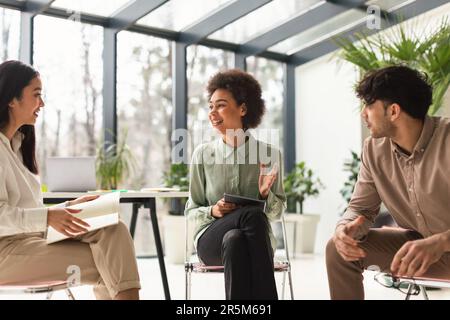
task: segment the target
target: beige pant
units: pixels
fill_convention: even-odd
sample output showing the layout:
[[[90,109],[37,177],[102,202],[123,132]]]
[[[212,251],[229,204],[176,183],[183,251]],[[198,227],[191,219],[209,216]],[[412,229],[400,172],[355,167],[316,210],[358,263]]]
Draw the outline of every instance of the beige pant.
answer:
[[[364,299],[363,278],[362,272],[370,266],[378,267],[383,272],[389,272],[391,263],[397,251],[402,247],[405,242],[420,239],[421,235],[414,231],[399,229],[382,229],[371,229],[368,234],[366,240],[359,246],[366,251],[366,257],[358,261],[348,262],[341,257],[337,251],[333,240],[329,240],[326,251],[326,260],[330,294],[332,299]],[[450,253],[445,253],[441,259],[432,265],[430,267],[424,276],[446,279],[450,279]]]
[[[121,291],[134,288],[140,288],[139,278],[133,242],[125,223],[119,222],[119,224],[90,232],[75,239],[66,240],[52,244],[47,245],[41,234],[26,234],[4,237],[0,238],[0,284],[7,284],[49,281],[65,281],[74,279],[75,274],[71,274],[72,270],[80,270],[80,283],[85,284],[95,284],[94,291],[97,299],[112,299]]]

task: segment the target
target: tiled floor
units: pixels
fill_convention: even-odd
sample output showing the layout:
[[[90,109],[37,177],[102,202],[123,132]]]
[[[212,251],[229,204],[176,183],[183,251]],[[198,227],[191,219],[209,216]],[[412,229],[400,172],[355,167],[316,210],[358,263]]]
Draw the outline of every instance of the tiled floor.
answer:
[[[304,255],[293,260],[293,279],[295,299],[308,300],[318,300],[329,299],[328,287],[325,267],[323,255]],[[158,264],[156,259],[138,259],[138,263],[142,282],[141,299],[164,299]],[[223,274],[194,274],[192,280],[193,284],[192,289],[192,298],[205,300],[214,299],[224,299]],[[404,299],[404,295],[397,290],[384,288],[373,280],[374,273],[369,271],[365,273],[365,279],[366,295],[367,299],[384,299],[393,300]],[[171,293],[173,299],[184,299],[184,291],[185,285],[183,265],[166,264],[167,268]],[[77,288],[73,288],[73,292],[77,299],[94,299],[90,285]],[[450,290],[429,291],[429,298],[435,300],[450,299]],[[14,295],[9,296],[3,295],[0,299],[45,299],[45,295],[24,295],[20,296]],[[53,299],[67,299],[63,292],[59,292],[54,295]],[[277,281],[278,287],[281,287],[281,275],[277,274]],[[423,298],[419,296],[414,298]]]

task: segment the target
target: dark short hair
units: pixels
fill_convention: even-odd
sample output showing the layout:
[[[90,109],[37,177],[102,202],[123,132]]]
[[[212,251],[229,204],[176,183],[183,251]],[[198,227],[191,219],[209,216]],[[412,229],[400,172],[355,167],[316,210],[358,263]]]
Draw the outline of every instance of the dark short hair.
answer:
[[[3,128],[8,125],[10,121],[9,110],[9,105],[14,98],[21,99],[22,97],[23,89],[30,84],[33,79],[39,76],[39,73],[32,67],[19,61],[11,60],[0,63],[0,128]],[[35,138],[35,128],[31,125],[24,125],[18,129],[24,135],[20,149],[21,151],[24,165],[34,174],[38,174],[38,169],[35,152],[36,139]]]
[[[401,65],[395,65],[368,72],[358,84],[356,90],[358,98],[362,99],[365,104],[372,104],[377,100],[381,100],[386,104],[397,103],[407,114],[416,119],[424,119],[432,102],[432,88],[428,81],[427,75],[411,68]]]
[[[261,87],[257,80],[250,74],[239,69],[233,69],[216,73],[209,81],[207,87],[209,99],[217,89],[224,89],[230,92],[239,106],[244,102],[247,108],[247,113],[242,119],[244,129],[256,128],[260,124],[266,109],[264,100],[262,98],[262,92]]]

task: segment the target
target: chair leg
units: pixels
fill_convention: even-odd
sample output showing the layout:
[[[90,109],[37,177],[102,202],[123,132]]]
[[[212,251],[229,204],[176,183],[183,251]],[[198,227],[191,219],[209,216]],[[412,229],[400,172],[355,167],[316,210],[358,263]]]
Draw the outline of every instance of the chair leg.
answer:
[[[292,280],[292,276],[290,268],[289,267],[288,276],[288,280],[290,292],[291,300],[294,300],[293,283]]]
[[[48,291],[50,292],[47,292],[46,300],[51,300],[51,299],[53,295],[53,291]]]
[[[410,300],[413,290],[415,286],[415,284],[411,283],[408,286],[408,290],[406,295],[405,300]]]
[[[71,300],[76,300],[73,294],[69,288],[65,289],[66,294],[70,301]]]
[[[286,282],[286,273],[284,270],[283,273],[282,284],[281,295],[281,299],[284,300],[285,300]]]
[[[429,300],[429,299],[426,288],[425,286],[420,285],[419,287],[422,292],[424,299],[425,300]]]
[[[191,270],[186,270],[185,273],[185,296],[186,300],[190,300],[191,298],[191,277],[192,275]]]

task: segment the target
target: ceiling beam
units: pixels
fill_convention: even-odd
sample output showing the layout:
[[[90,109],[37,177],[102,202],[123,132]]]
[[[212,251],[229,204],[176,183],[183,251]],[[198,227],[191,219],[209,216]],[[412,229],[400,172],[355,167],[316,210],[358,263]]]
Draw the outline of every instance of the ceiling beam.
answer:
[[[44,11],[50,7],[55,0],[29,0],[25,2],[23,9],[23,11],[27,12],[33,15],[34,16]]]
[[[21,1],[15,0],[0,0],[0,7],[2,7],[10,9],[14,9],[18,10],[23,11],[25,7],[25,3]]]
[[[209,35],[257,9],[273,0],[237,0],[239,1],[234,1],[227,5],[212,13],[208,16],[181,31],[179,41],[188,45],[196,43]]]
[[[282,23],[268,31],[248,41],[240,46],[239,52],[248,56],[255,55],[280,42],[304,31],[343,12],[348,10],[347,6],[342,6],[327,2],[319,2],[319,3],[305,10],[294,17]]]
[[[159,7],[167,2],[169,0],[136,0],[131,2],[110,17],[108,17],[109,21],[108,27],[117,31],[123,30],[128,28],[133,25],[140,19]]]
[[[391,19],[396,17],[392,15],[387,11],[382,9],[377,5],[376,4],[372,5],[368,5],[364,3],[367,1],[353,0],[325,0],[331,3],[334,3],[339,5],[344,6],[350,9],[357,9],[365,13],[367,13],[369,8],[373,6],[378,6],[380,9],[381,18],[384,19]]]
[[[368,35],[374,34],[382,30],[388,28],[402,22],[447,3],[448,3],[448,0],[434,0],[416,1],[407,3],[403,6],[395,7],[394,10],[388,12],[396,18],[392,19],[385,19],[381,21],[382,25],[382,29],[381,30],[371,29],[367,29],[366,20],[350,26],[338,34],[333,34],[318,42],[300,50],[292,54],[289,61],[297,66],[303,64],[334,51],[339,48],[333,39],[336,37],[346,37],[356,41],[356,38],[353,37],[355,33],[362,32]]]

